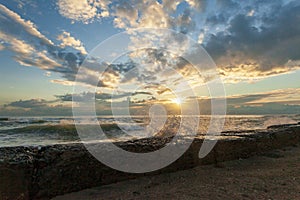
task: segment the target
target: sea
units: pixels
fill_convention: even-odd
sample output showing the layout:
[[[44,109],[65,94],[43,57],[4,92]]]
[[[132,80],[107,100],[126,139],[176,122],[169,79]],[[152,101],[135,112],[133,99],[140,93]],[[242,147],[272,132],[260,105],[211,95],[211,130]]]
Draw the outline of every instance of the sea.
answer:
[[[58,144],[64,144],[81,142],[80,137],[78,137],[76,129],[74,125],[74,118],[69,116],[45,116],[41,117],[0,117],[0,147],[23,146],[38,146]],[[259,130],[263,130],[273,125],[288,124],[296,124],[300,122],[300,114],[295,115],[228,115],[225,117],[225,121],[222,132],[229,132],[234,135],[234,133],[243,133],[247,134],[247,131]],[[120,126],[122,130],[136,132],[134,139],[136,139],[140,128],[149,125],[149,116],[98,116],[98,121],[101,126],[105,126],[106,131],[112,136],[110,137],[121,141],[133,139],[131,135],[125,134],[117,127]],[[210,116],[197,116],[199,119],[199,125],[198,132],[205,135],[211,118]],[[165,131],[169,131],[168,127],[173,127],[180,123],[179,116],[170,116],[169,120],[166,124],[167,128]],[[89,124],[89,118],[85,117],[75,119],[77,123],[85,124]],[[141,135],[140,138],[146,137],[145,135]]]

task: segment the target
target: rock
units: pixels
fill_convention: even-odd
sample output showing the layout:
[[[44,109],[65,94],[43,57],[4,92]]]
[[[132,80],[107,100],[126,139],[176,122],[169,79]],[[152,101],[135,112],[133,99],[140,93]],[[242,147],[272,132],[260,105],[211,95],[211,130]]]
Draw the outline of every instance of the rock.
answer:
[[[282,128],[286,128],[297,125],[298,124],[282,124],[280,125],[272,125],[267,127],[267,129],[275,129]]]
[[[13,167],[11,166],[0,166],[0,175],[1,179],[0,184],[0,199],[29,199],[30,193],[31,181],[29,176],[31,168],[30,167],[32,166],[22,166],[22,164]]]
[[[203,139],[195,139],[189,149],[177,160],[169,166],[155,172],[143,174],[132,174],[120,172],[110,168],[93,158],[81,143],[73,144],[44,146],[36,147],[4,147],[0,148],[0,175],[1,179],[0,184],[0,199],[47,199],[55,196],[88,188],[116,182],[133,178],[181,170],[191,168],[198,165],[211,164],[218,164],[221,168],[223,161],[242,158],[247,158],[251,156],[275,149],[298,144],[300,140],[300,126],[278,126],[278,127],[263,131],[259,131],[246,137],[240,132],[240,137],[227,136],[230,138],[219,140],[212,152],[202,159],[197,158]],[[140,153],[158,150],[171,141],[172,137],[162,138],[158,137],[114,143],[119,147],[129,151]],[[278,157],[278,155],[273,155],[267,154],[267,156],[274,157]],[[179,138],[184,142],[185,138]]]

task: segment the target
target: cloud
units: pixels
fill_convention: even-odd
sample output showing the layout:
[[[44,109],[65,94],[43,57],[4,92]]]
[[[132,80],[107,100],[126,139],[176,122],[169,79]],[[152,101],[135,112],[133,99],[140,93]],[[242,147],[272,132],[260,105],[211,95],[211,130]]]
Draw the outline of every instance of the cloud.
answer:
[[[134,97],[138,95],[141,95],[152,96],[152,93],[140,91],[135,91],[137,92],[128,92],[110,93],[103,93],[98,92],[94,93],[88,92],[80,94],[74,94],[56,95],[56,97],[57,99],[64,102],[73,101],[73,100],[77,102],[84,101],[98,100],[103,101],[118,100],[123,99],[129,97]]]
[[[4,41],[5,41],[3,50],[4,49],[8,49],[15,53],[14,59],[19,63],[22,65],[27,66],[34,66],[47,70],[47,69],[51,70],[53,68],[58,67],[61,65],[53,59],[47,56],[47,51],[38,51],[32,44],[28,44],[28,43],[22,40],[16,38],[11,35],[0,32],[0,39]]]
[[[5,48],[5,46],[4,45],[0,43],[0,51],[4,50]]]
[[[58,79],[54,79],[54,80],[49,81],[56,84],[59,84],[67,86],[73,86],[74,84],[74,82],[73,81],[63,80]]]
[[[91,22],[96,19],[98,19],[109,16],[108,6],[110,3],[110,1],[104,0],[58,0],[57,4],[59,12],[61,15],[69,19],[74,20],[71,22],[79,21],[86,24]]]
[[[205,12],[208,7],[208,2],[205,0],[179,0],[173,1],[165,0],[161,1],[149,0],[141,1],[119,1],[115,3],[108,2],[104,2],[102,7],[93,6],[93,1],[86,9],[93,9],[90,13],[91,16],[87,15],[88,20],[94,17],[95,13],[104,9],[108,9],[116,27],[128,30],[136,28],[169,28],[185,34],[196,34],[198,41],[202,44],[212,57],[218,66],[218,70],[225,82],[253,81],[267,77],[291,72],[299,69],[299,63],[300,57],[298,49],[300,42],[300,32],[298,27],[293,24],[299,24],[299,17],[295,17],[296,13],[300,13],[299,2],[295,1],[249,1],[217,0],[215,4],[211,2],[210,10],[215,12]],[[177,7],[185,3],[185,10],[178,12]],[[70,6],[75,2],[64,2],[65,7]],[[201,14],[204,23],[197,19]],[[77,6],[79,7],[87,2],[83,1]],[[72,17],[76,20],[83,21],[74,17]],[[148,42],[143,40],[143,43]]]
[[[168,14],[163,8],[163,5],[155,1],[150,1],[144,0],[146,1],[138,1],[127,3],[129,2],[122,1],[115,6],[115,10],[114,15],[115,17],[114,22],[116,27],[121,28],[127,29],[134,28],[146,28],[144,27],[151,28],[153,27],[158,28],[167,28],[171,26],[172,22],[172,18]]]
[[[71,105],[65,104],[56,104],[57,100],[50,101],[43,99],[33,99],[29,100],[21,100],[9,103],[0,108],[0,115],[5,116],[71,116],[72,112]]]
[[[176,30],[185,34],[191,31],[195,28],[195,22],[192,16],[195,11],[201,7],[203,1],[199,1],[187,0],[188,1],[178,0],[173,1],[165,0],[161,2],[153,0],[145,0],[141,1],[121,1],[114,5],[112,15],[114,18],[114,23],[116,27],[124,29],[129,30],[136,28],[168,28]],[[174,14],[177,8],[182,2],[187,2],[189,6],[184,10],[182,14]]]
[[[1,16],[0,25],[2,27],[7,27],[4,29],[2,29],[2,32],[16,33],[15,36],[21,32],[24,31],[26,34],[31,35],[39,39],[42,44],[49,45],[53,44],[51,40],[47,39],[44,35],[39,32],[36,27],[31,21],[27,21],[23,19],[16,13],[10,10],[4,6],[0,4],[0,12]],[[14,21],[18,23],[16,25],[10,24],[10,26],[6,23],[10,21]]]
[[[300,109],[300,88],[289,88],[285,89],[281,89],[269,91],[268,92],[256,93],[241,95],[226,96],[227,106],[227,114],[295,114],[299,113]],[[200,107],[204,113],[210,113],[210,98],[199,98]]]
[[[300,99],[300,88],[288,88],[286,89],[280,89],[267,92],[250,95],[243,96],[239,97],[244,100],[246,96],[248,99],[249,100],[243,103],[250,105],[254,105],[266,103],[273,103],[286,104],[291,105],[296,104],[300,105],[299,101]]]
[[[33,66],[51,72],[59,73],[63,79],[52,80],[52,82],[67,85],[74,85],[76,77],[77,79],[77,83],[92,86],[111,88],[118,85],[122,74],[133,67],[133,63],[109,64],[102,62],[97,59],[92,58],[86,61],[82,73],[77,75],[79,67],[83,62],[87,53],[80,40],[74,38],[69,33],[65,31],[56,38],[62,42],[59,44],[55,44],[45,36],[39,32],[37,27],[31,22],[23,19],[17,14],[3,6],[0,6],[0,27],[7,27],[0,31],[1,44],[5,47],[4,48],[13,52],[15,60],[22,65],[27,66]],[[107,68],[100,79],[99,69]]]
[[[272,90],[267,92],[255,93],[241,95],[237,95],[227,96],[226,99],[228,105],[231,106],[238,107],[248,105],[248,106],[252,106],[261,104],[276,103],[281,104],[294,105],[295,104],[300,105],[300,88],[285,88],[287,89],[282,89]],[[189,97],[194,99],[195,98],[201,100],[208,101],[211,99],[208,97],[199,97],[195,96],[193,97]]]
[[[121,28],[125,28],[129,26],[133,27],[137,25],[138,15],[138,9],[137,9],[128,1],[123,1],[123,2],[118,4],[114,6],[114,15],[118,16],[114,19],[114,23],[116,27]]]
[[[51,77],[51,72],[48,72],[48,71],[44,73],[44,76],[49,77]]]
[[[175,11],[176,11],[177,6],[183,1],[179,0],[163,0],[162,2],[164,7],[166,11],[171,13]]]
[[[59,46],[55,44],[39,31],[37,27],[30,21],[22,18],[16,13],[8,9],[4,6],[0,4],[0,27],[6,27],[0,31],[0,38],[3,49],[7,49],[14,53],[13,58],[22,65],[27,66],[33,66],[51,72],[58,72],[66,81],[73,82],[77,73],[79,66],[84,60],[86,51],[83,47],[81,42],[70,35],[69,33],[65,32],[58,37],[62,42]],[[97,79],[90,69],[88,74],[80,79],[83,83],[89,84],[89,81]]]
[[[59,13],[65,17],[72,20],[72,23],[76,22],[82,22],[86,24],[92,22],[96,19],[99,19],[105,17],[113,17],[115,26],[124,29],[148,27],[149,28],[153,27],[158,28],[170,28],[176,26],[180,26],[180,21],[174,14],[179,5],[185,2],[191,9],[200,11],[206,9],[206,0],[165,0],[161,1],[151,0],[138,0],[128,1],[122,0],[114,2],[106,0],[58,0],[57,4]]]
[[[194,31],[194,30],[196,26],[195,21],[194,22],[193,17],[191,13],[191,10],[187,9],[183,12],[183,14],[178,17],[177,22],[178,23],[176,23],[179,28],[179,31],[184,34],[190,33],[190,32]]]
[[[266,92],[231,96],[227,97],[227,114],[299,114],[300,110],[300,88],[290,88],[288,89],[283,89]],[[72,115],[71,108],[72,94],[66,94],[64,95],[57,95],[55,100],[33,99],[15,101],[5,105],[4,107],[0,108],[0,114],[3,115],[41,115]],[[156,99],[152,95],[151,93],[140,91],[133,93],[119,93],[114,96],[108,93],[95,93],[96,101],[96,106],[97,114],[111,114],[111,100],[116,101],[115,106],[122,108],[124,101],[127,101],[127,97],[130,97],[130,110],[133,110],[137,114],[141,111],[143,115],[152,104],[161,104],[165,106],[167,110],[173,111],[174,109],[169,101]],[[210,106],[211,99],[207,97],[190,97],[185,99],[185,104],[188,105],[189,99],[197,99],[198,101],[201,114],[210,114]],[[74,95],[76,103],[84,100],[93,101],[95,100],[92,93],[86,93]],[[145,95],[145,98],[134,98],[139,95]]]
[[[21,100],[13,102],[10,103],[5,105],[4,107],[11,107],[28,108],[38,108],[46,106],[50,103],[53,103],[53,101],[49,101],[42,99],[31,99],[29,100]]]
[[[65,31],[62,34],[57,37],[57,39],[61,41],[60,47],[61,46],[63,48],[67,47],[65,46],[73,47],[73,48],[78,50],[83,54],[87,54],[87,52],[84,47],[81,41],[77,39],[76,39],[70,35],[71,34]]]
[[[254,17],[255,13],[250,16],[246,14],[237,14],[229,20],[228,28],[224,31],[219,32],[211,35],[209,39],[204,46],[213,58],[219,68],[220,72],[226,80],[239,81],[264,78],[270,76],[286,73],[299,69],[299,64],[293,65],[287,64],[290,62],[300,60],[300,53],[298,50],[300,43],[300,31],[299,27],[294,25],[300,23],[300,18],[296,17],[300,11],[300,6],[299,2],[293,2],[286,4],[279,2],[275,4],[267,1],[264,6],[269,4],[270,6],[265,14],[259,13]]]
[[[300,45],[300,32],[299,27],[293,24],[299,24],[299,17],[294,17],[300,10],[300,5],[295,1],[288,3],[281,1],[266,1],[244,2],[217,0],[216,6],[212,8],[214,12],[207,12],[208,5],[205,1],[181,0],[171,1],[167,0],[159,1],[150,0],[136,1],[120,1],[112,3],[108,1],[75,1],[59,0],[57,4],[60,14],[72,20],[89,23],[98,18],[110,16],[116,27],[129,30],[142,27],[155,28],[170,28],[185,34],[196,34],[198,40],[206,48],[217,64],[219,72],[225,82],[251,81],[294,71],[299,69],[300,57],[298,49]],[[1,5],[0,10],[0,26],[7,28],[0,30],[0,50],[7,49],[15,53],[14,59],[22,65],[27,66],[34,66],[47,71],[59,73],[63,79],[52,80],[51,82],[68,85],[73,85],[79,68],[85,58],[87,53],[81,41],[75,38],[65,31],[56,38],[61,42],[56,44],[41,33],[31,21],[23,19],[21,16]],[[157,87],[158,83],[166,84],[168,80],[175,85],[181,82],[181,77],[168,70],[166,66],[173,66],[185,78],[189,80],[191,84],[202,84],[212,78],[208,75],[199,79],[190,65],[185,61],[171,57],[165,53],[150,51],[132,53],[129,61],[112,64],[101,62],[96,59],[87,61],[84,73],[77,76],[79,82],[83,84],[94,85],[105,88],[112,88],[121,84],[136,84],[143,81],[151,84],[157,94],[163,94],[166,89]],[[197,56],[198,51],[188,51],[192,48],[182,42],[180,51],[184,51],[189,57]],[[172,46],[172,41],[176,40],[172,34],[167,38],[161,38],[167,45]],[[154,38],[142,40],[137,39],[132,43],[138,47],[138,41],[142,46]],[[98,69],[108,67],[100,81]],[[203,27],[199,27],[201,25],[198,18],[202,14],[204,21]],[[141,68],[142,63],[147,64],[147,68]],[[126,74],[129,70],[133,73]]]
[[[152,1],[144,1],[144,4],[124,2],[117,4],[114,15],[115,17],[115,25],[120,28],[128,29],[145,27],[156,28],[170,28],[186,34],[193,34],[199,30],[198,41],[203,44],[218,65],[220,74],[226,82],[251,81],[290,72],[299,69],[298,54],[297,48],[299,43],[299,31],[296,25],[290,28],[288,26],[300,23],[292,16],[298,12],[298,4],[294,2],[288,3],[284,1],[266,1],[244,2],[228,1],[218,0],[215,7],[213,8],[214,12],[203,14],[203,9],[202,12],[204,20],[203,29],[199,27],[199,19],[195,19],[201,15],[195,13],[195,8],[206,8],[206,1],[185,1],[191,6],[181,14],[173,15],[174,12],[183,1],[164,1],[160,2]],[[289,18],[293,18],[294,22],[289,22]],[[291,34],[287,34],[287,30],[291,30]],[[142,39],[143,43],[147,42]],[[281,12],[277,12],[280,8]]]
[[[187,3],[192,7],[199,10],[200,9],[205,9],[206,7],[207,0],[186,0]]]
[[[27,21],[21,18],[19,15],[8,9],[4,6],[0,4],[0,27],[6,27],[0,30],[0,38],[1,42],[2,50],[8,49],[15,53],[15,60],[21,64],[27,66],[36,66],[42,69],[48,69],[60,66],[60,64],[53,59],[47,56],[47,50],[54,47],[53,42],[40,33],[36,27],[31,21]]]
[[[238,114],[236,115],[255,114],[261,115],[270,114],[298,114],[300,111],[300,88],[290,88],[286,89],[274,90],[268,92],[256,93],[242,95],[226,96],[227,108],[227,115],[233,115]],[[201,111],[201,114],[211,114],[211,99],[208,97],[204,97],[195,96],[186,99],[187,103],[190,98],[197,99],[199,103],[199,107]],[[217,102],[219,99],[213,99]]]

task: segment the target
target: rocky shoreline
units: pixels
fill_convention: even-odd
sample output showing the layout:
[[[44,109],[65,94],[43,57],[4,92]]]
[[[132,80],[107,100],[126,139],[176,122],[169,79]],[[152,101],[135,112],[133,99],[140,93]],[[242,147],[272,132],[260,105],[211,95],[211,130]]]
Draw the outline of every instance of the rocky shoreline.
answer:
[[[212,152],[203,159],[198,159],[198,152],[204,139],[196,138],[190,147],[181,158],[166,168],[154,172],[143,174],[132,174],[120,172],[112,169],[102,164],[89,154],[83,145],[79,143],[75,144],[43,146],[41,147],[4,147],[0,148],[0,199],[49,199],[55,196],[96,186],[107,184],[138,177],[170,172],[191,168],[199,165],[212,164],[218,165],[223,161],[249,157],[255,155],[260,154],[266,151],[279,148],[286,146],[297,145],[300,141],[300,127],[298,123],[293,125],[286,125],[274,126],[265,130],[249,132],[249,134],[225,132],[223,139],[219,140]],[[119,146],[126,150],[138,152],[152,151],[163,147],[171,138],[149,138],[147,139],[115,143]]]

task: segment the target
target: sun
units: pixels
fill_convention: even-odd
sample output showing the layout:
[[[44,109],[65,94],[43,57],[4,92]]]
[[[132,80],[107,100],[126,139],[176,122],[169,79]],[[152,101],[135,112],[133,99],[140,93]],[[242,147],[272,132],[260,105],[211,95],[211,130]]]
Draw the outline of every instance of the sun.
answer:
[[[172,98],[172,102],[178,105],[181,105],[182,102],[181,99],[177,98],[173,99]]]

